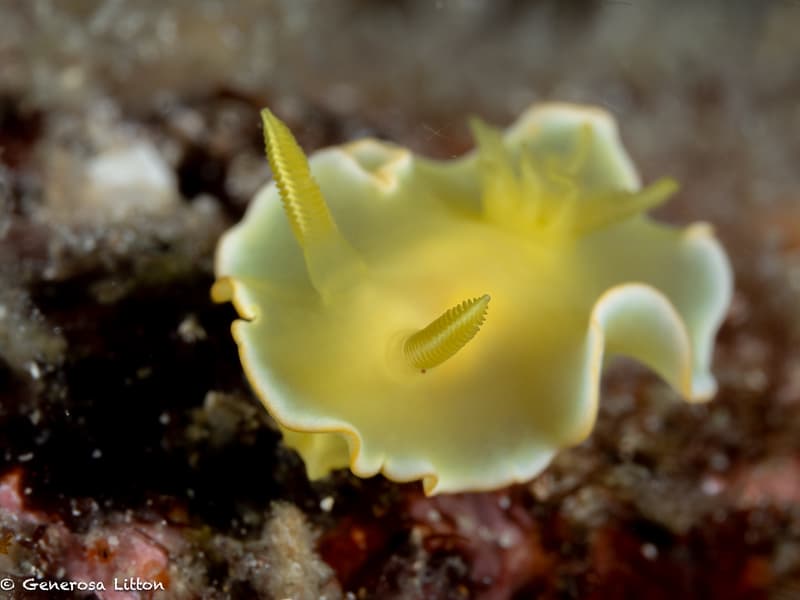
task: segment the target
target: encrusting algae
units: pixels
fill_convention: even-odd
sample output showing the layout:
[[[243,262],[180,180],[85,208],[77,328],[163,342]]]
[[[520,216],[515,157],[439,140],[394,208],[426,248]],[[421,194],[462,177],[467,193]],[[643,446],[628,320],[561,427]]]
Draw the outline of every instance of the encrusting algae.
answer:
[[[680,229],[655,223],[644,212],[668,199],[677,186],[667,178],[642,189],[634,167],[622,147],[612,117],[598,109],[550,103],[531,108],[504,134],[476,120],[472,125],[478,150],[460,159],[438,163],[390,144],[369,139],[319,151],[308,162],[287,127],[268,110],[262,112],[268,158],[276,181],[259,191],[243,221],[224,236],[217,250],[214,300],[233,301],[241,317],[232,327],[249,380],[283,431],[285,442],[301,454],[313,479],[345,466],[363,478],[381,472],[396,481],[422,480],[426,493],[492,489],[536,476],[559,449],[587,438],[596,418],[600,374],[604,355],[628,355],[651,367],[690,402],[711,398],[717,386],[709,370],[714,338],[730,300],[732,283],[728,260],[706,224]]]

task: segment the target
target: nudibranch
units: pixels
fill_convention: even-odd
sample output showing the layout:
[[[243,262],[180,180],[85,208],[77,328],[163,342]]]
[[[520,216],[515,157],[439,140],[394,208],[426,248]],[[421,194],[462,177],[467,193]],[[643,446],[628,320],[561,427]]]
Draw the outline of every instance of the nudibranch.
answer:
[[[601,109],[560,104],[534,106],[504,133],[476,120],[471,124],[478,148],[462,158],[441,162],[416,156],[400,147],[370,138],[319,151],[308,161],[287,127],[268,110],[262,112],[267,155],[275,179],[256,195],[243,221],[224,235],[217,250],[213,299],[233,302],[241,318],[231,326],[248,379],[284,434],[284,442],[299,452],[312,479],[347,466],[360,477],[382,474],[395,481],[421,480],[426,493],[486,490],[529,479],[544,469],[557,450],[586,439],[596,419],[603,356],[628,355],[648,366],[691,402],[709,399],[717,388],[710,367],[714,339],[731,297],[732,277],[727,257],[706,223],[677,228],[657,223],[645,213],[666,200],[677,188],[673,180],[661,179],[644,188],[620,141],[614,120]]]

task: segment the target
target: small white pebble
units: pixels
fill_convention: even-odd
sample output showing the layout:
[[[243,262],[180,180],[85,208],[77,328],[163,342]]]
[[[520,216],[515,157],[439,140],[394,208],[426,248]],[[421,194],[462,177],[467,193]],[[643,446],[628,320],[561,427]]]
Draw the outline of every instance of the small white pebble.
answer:
[[[99,198],[108,200],[109,208],[118,218],[124,213],[124,209],[160,209],[174,198],[177,186],[175,175],[152,144],[143,141],[133,143],[127,147],[111,149],[92,158],[86,169],[90,191]]]
[[[185,343],[192,343],[203,340],[207,338],[207,334],[206,332],[195,315],[189,315],[182,320],[178,327],[178,334]]]
[[[723,479],[710,475],[705,477],[704,477],[701,483],[701,491],[708,496],[715,496],[722,492],[725,486]]]
[[[441,513],[437,510],[432,508],[428,511],[427,516],[428,521],[432,523],[439,523],[442,519]]]
[[[641,552],[644,557],[648,560],[655,560],[658,556],[658,550],[656,546],[650,543],[646,543],[641,546]]]
[[[92,452],[91,457],[94,459],[98,459],[102,457],[102,451],[99,449],[94,449]]]
[[[330,512],[334,505],[334,498],[331,496],[327,496],[320,501],[320,508],[325,512]]]
[[[29,453],[25,453],[18,456],[18,461],[21,462],[27,462],[33,459],[34,457],[34,453],[32,452],[27,452]]]
[[[160,414],[159,418],[159,422],[161,425],[165,425],[165,426],[169,424],[171,419],[170,415],[166,412],[164,412]]]
[[[516,535],[509,531],[504,531],[499,537],[497,542],[501,549],[510,549],[514,544]]]
[[[41,376],[41,370],[36,362],[30,362],[28,365],[28,370],[30,375],[34,380],[38,380]]]
[[[117,547],[119,544],[119,538],[115,535],[109,535],[107,539],[107,542],[110,547],[113,548]]]

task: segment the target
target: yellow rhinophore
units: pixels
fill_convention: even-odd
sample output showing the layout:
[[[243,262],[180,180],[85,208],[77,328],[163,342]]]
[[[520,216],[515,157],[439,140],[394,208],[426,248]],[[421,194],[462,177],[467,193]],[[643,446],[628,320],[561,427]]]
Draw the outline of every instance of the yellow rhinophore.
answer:
[[[664,202],[677,189],[673,180],[661,179],[644,188],[619,140],[614,121],[604,110],[550,103],[530,108],[505,134],[476,120],[472,124],[478,150],[460,159],[442,163],[415,156],[401,147],[366,139],[315,153],[308,162],[287,127],[266,109],[262,114],[267,154],[275,180],[258,193],[243,221],[224,235],[217,252],[214,300],[233,301],[241,317],[232,327],[248,379],[284,433],[284,441],[300,453],[312,479],[346,466],[363,478],[380,472],[397,481],[422,480],[426,493],[490,489],[531,478],[543,469],[558,449],[587,438],[596,418],[599,381],[604,355],[630,355],[653,369],[689,401],[706,400],[717,388],[709,371],[714,337],[730,300],[732,283],[728,260],[707,225],[697,224],[681,229],[655,223],[644,212]]]
[[[488,295],[465,301],[447,311],[429,325],[408,337],[403,346],[405,356],[409,363],[420,370],[424,370],[435,367],[451,357],[462,348],[476,335],[484,320],[490,299]]]

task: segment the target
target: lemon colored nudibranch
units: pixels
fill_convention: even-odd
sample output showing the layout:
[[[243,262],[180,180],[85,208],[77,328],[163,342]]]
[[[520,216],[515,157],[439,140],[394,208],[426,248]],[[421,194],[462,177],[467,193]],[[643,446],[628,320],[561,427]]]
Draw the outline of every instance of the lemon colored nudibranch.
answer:
[[[241,317],[232,328],[249,381],[283,431],[285,442],[300,453],[312,478],[348,465],[359,477],[382,473],[396,481],[422,480],[427,493],[488,489],[531,478],[543,469],[557,450],[588,437],[596,417],[600,374],[604,355],[630,355],[652,368],[690,402],[709,399],[716,387],[709,370],[713,340],[730,299],[732,283],[727,258],[706,224],[679,229],[658,224],[644,214],[674,192],[676,185],[666,178],[643,188],[609,115],[597,109],[553,104],[532,107],[505,134],[477,121],[472,124],[478,150],[460,159],[442,163],[414,156],[405,149],[371,139],[319,151],[308,162],[287,127],[267,110],[262,113],[267,154],[275,179],[255,197],[244,220],[224,236],[217,251],[214,300],[233,301]]]

